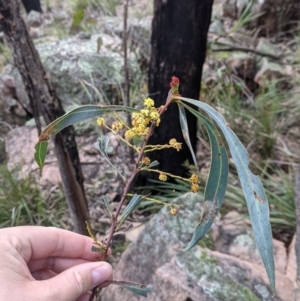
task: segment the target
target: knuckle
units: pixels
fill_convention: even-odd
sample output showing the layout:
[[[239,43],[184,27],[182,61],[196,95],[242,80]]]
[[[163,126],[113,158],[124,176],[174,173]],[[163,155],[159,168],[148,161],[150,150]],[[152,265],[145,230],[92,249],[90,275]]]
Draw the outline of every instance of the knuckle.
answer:
[[[79,296],[86,291],[84,291],[85,285],[85,280],[81,273],[80,273],[77,271],[73,271],[72,276],[72,278],[75,280],[71,282],[73,282],[75,286],[75,289],[78,295]]]

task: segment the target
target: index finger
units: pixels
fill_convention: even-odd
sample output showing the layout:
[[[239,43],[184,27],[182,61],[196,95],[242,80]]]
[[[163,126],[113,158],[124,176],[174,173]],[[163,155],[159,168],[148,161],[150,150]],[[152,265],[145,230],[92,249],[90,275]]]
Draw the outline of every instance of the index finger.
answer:
[[[0,235],[2,231],[7,231],[7,237],[14,248],[16,248],[25,260],[27,262],[31,259],[37,259],[50,257],[79,258],[92,261],[98,260],[102,260],[104,257],[102,253],[92,252],[91,248],[93,244],[93,240],[89,237],[65,230],[52,227],[30,226],[18,227],[0,230]]]

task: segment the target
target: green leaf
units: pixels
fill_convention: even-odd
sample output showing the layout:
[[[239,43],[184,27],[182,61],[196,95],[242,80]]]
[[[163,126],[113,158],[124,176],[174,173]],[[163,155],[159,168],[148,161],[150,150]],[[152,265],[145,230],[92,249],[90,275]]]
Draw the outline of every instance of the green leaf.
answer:
[[[101,136],[98,138],[98,142],[97,147],[99,150],[104,159],[114,168],[124,181],[125,181],[125,179],[116,166],[113,165],[109,159],[108,155],[107,154],[107,150],[109,142],[109,138],[106,136]]]
[[[210,140],[211,150],[212,148],[210,170],[208,180],[206,184],[204,196],[204,204],[201,218],[199,223],[195,230],[192,238],[185,250],[189,249],[196,245],[200,239],[204,237],[204,236],[210,228],[222,204],[225,195],[228,177],[228,159],[226,149],[218,131],[212,122],[207,118],[195,110],[184,104],[179,104],[179,106],[184,106],[202,122],[206,129]]]
[[[113,284],[118,285],[121,287],[125,288],[130,291],[138,295],[145,297],[147,297],[147,294],[153,290],[153,285],[151,284],[146,285],[132,282],[124,281],[123,281],[108,280],[104,282],[108,284]]]
[[[275,291],[275,273],[273,253],[272,233],[269,218],[269,207],[267,198],[265,194],[263,186],[258,176],[255,176],[248,167],[249,163],[249,156],[246,150],[240,141],[234,133],[229,127],[227,123],[224,119],[218,112],[208,105],[199,101],[187,98],[175,96],[176,98],[193,105],[205,111],[217,124],[221,130],[227,142],[237,170],[241,184],[246,200],[254,234],[258,248],[266,269],[273,292]]]
[[[184,140],[189,148],[196,168],[198,173],[199,173],[198,166],[195,154],[192,146],[190,141],[190,137],[189,133],[187,120],[185,110],[183,106],[178,103],[179,111],[179,116],[181,128]]]
[[[48,146],[48,142],[46,141],[42,141],[38,143],[37,143],[35,147],[35,152],[34,156],[35,160],[40,168],[42,168],[44,163],[47,151]]]
[[[149,164],[148,168],[152,168],[159,165],[159,162],[156,160],[155,160]]]
[[[113,218],[113,214],[110,207],[108,198],[105,196],[103,196],[104,203],[108,211],[109,215],[111,219]]]
[[[34,156],[36,161],[40,168],[42,168],[44,164],[48,144],[46,143],[50,138],[51,136],[56,134],[66,127],[74,124],[81,121],[94,117],[98,117],[103,115],[104,113],[112,111],[117,111],[138,112],[138,110],[129,107],[121,106],[115,106],[111,105],[107,106],[93,105],[84,105],[86,106],[81,106],[70,111],[65,114],[49,124],[42,132],[39,138],[39,142],[36,144],[35,149],[36,151]]]
[[[98,252],[103,253],[107,250],[99,248],[94,246],[92,246],[91,249],[92,252]]]
[[[129,203],[124,210],[118,221],[116,229],[116,231],[120,229],[120,227],[129,215],[137,208],[140,203],[142,199],[142,196],[140,195],[135,194],[132,198]]]

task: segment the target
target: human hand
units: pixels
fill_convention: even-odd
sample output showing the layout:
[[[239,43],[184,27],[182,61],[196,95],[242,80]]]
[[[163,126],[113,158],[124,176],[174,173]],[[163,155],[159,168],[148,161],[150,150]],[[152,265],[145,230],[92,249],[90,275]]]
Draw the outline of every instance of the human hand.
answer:
[[[107,280],[112,278],[112,268],[107,262],[95,261],[98,260],[103,260],[103,254],[91,252],[92,239],[69,231],[51,227],[27,226],[0,229],[0,300],[5,301],[9,300],[28,301],[84,301],[89,300],[90,295],[89,290]]]

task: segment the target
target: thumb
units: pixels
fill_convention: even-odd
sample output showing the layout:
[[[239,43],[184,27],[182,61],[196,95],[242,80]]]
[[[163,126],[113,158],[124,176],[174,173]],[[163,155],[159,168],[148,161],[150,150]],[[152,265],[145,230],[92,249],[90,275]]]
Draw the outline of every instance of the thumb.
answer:
[[[111,278],[113,271],[111,265],[106,262],[92,262],[78,265],[68,269],[54,277],[50,279],[45,281],[45,283],[49,289],[51,296],[56,298],[50,300],[65,301],[73,301],[77,299],[82,295],[94,287]]]

